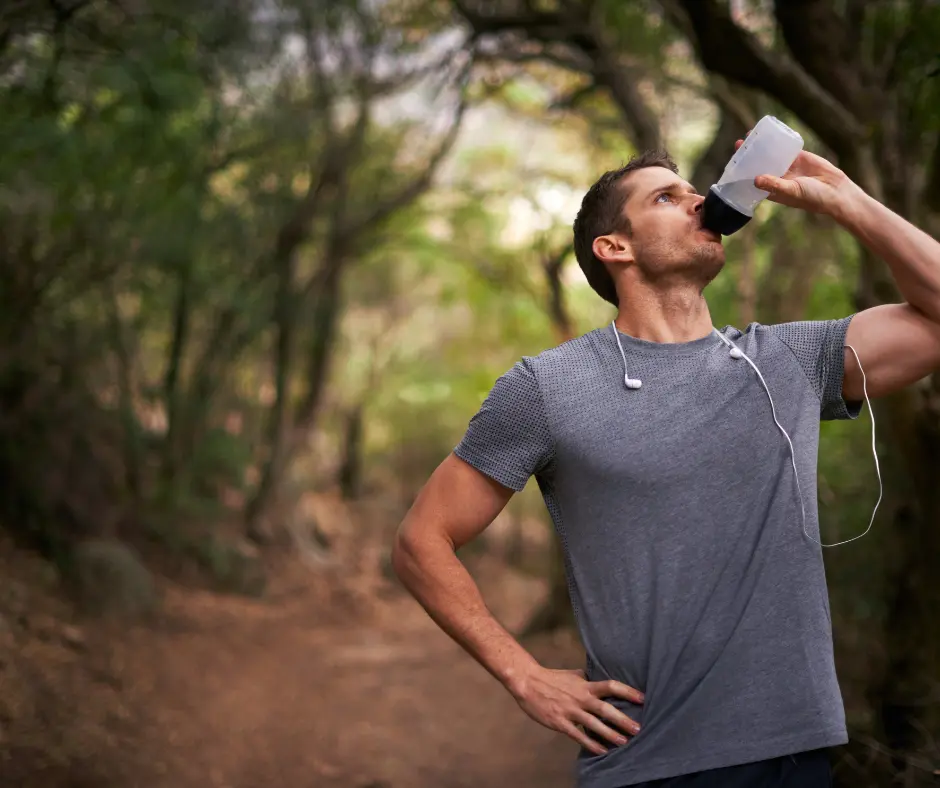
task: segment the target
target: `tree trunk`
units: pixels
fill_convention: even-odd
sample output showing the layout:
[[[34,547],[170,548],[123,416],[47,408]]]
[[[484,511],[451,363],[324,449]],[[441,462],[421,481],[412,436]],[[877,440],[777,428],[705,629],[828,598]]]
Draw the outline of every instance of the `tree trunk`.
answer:
[[[930,733],[940,724],[940,632],[936,611],[940,609],[940,586],[937,571],[940,550],[940,489],[937,484],[937,470],[940,466],[940,422],[938,418],[937,375],[930,385],[916,390],[910,389],[874,405],[879,425],[887,428],[881,435],[880,459],[883,467],[896,468],[892,482],[900,487],[890,492],[897,503],[878,520],[891,532],[891,570],[887,580],[886,616],[882,639],[885,656],[883,671],[866,693],[876,717],[876,732],[892,752],[891,764],[896,778],[904,785],[936,784],[918,759],[937,746]],[[857,302],[860,310],[880,301],[885,287],[883,265],[864,254]]]
[[[265,433],[265,441],[268,454],[255,495],[249,500],[245,512],[245,534],[248,539],[260,543],[266,541],[267,535],[264,525],[264,516],[274,495],[276,484],[287,462],[285,441],[287,436],[290,392],[294,357],[293,353],[297,319],[296,298],[294,290],[294,256],[299,240],[292,239],[288,242],[283,242],[286,231],[282,231],[275,262],[279,277],[277,295],[275,299],[273,321],[276,328],[274,390],[275,400],[269,412]]]
[[[246,537],[260,542],[266,538],[265,521],[278,504],[284,472],[313,429],[326,381],[329,362],[335,342],[335,330],[341,308],[339,293],[344,260],[332,258],[327,264],[320,290],[317,294],[310,334],[310,347],[305,378],[306,392],[295,412],[291,415],[286,398],[286,388],[289,382],[288,373],[280,362],[281,353],[290,351],[282,342],[293,342],[293,338],[282,337],[279,342],[278,383],[278,394],[270,416],[268,434],[270,453],[264,467],[257,491],[247,505],[245,517]]]
[[[245,534],[248,539],[257,543],[264,543],[269,535],[265,526],[265,517],[273,501],[276,486],[288,461],[287,452],[287,440],[290,386],[293,361],[291,352],[295,327],[292,318],[287,323],[278,325],[275,375],[275,400],[268,414],[264,438],[268,454],[264,464],[257,490],[248,503],[245,512]]]
[[[328,377],[329,367],[336,341],[336,334],[342,309],[341,288],[342,278],[348,259],[338,245],[334,245],[331,257],[316,300],[310,334],[310,345],[307,352],[307,365],[305,377],[306,392],[297,408],[292,435],[291,453],[295,452],[306,442],[315,426]]]
[[[177,273],[177,291],[174,309],[173,333],[164,376],[163,392],[166,409],[167,427],[163,451],[161,474],[163,485],[168,488],[175,484],[179,463],[180,408],[181,404],[180,384],[182,364],[189,337],[191,321],[190,304],[192,281],[191,273],[192,267],[185,261]]]
[[[358,402],[351,409],[345,418],[342,460],[338,475],[338,482],[342,498],[346,500],[354,500],[358,498],[361,487],[362,463],[362,451],[364,403]]]
[[[741,325],[746,326],[755,321],[757,317],[757,262],[756,258],[757,248],[757,225],[752,222],[741,229],[741,259],[737,277],[738,309],[738,318]]]
[[[133,500],[138,500],[141,495],[141,472],[143,465],[143,450],[141,444],[140,427],[135,408],[133,370],[133,354],[128,346],[127,332],[120,314],[119,297],[115,284],[111,282],[109,287],[110,333],[116,362],[120,413],[123,426],[124,450],[124,467],[125,485]]]

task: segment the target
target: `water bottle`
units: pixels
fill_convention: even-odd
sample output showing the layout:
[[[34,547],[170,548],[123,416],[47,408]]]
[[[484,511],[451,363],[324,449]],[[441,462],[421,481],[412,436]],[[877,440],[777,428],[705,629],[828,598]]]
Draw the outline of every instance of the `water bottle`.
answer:
[[[711,186],[702,207],[702,223],[705,228],[726,236],[732,234],[743,227],[752,218],[756,206],[770,194],[754,186],[754,179],[760,175],[784,176],[803,147],[803,139],[798,133],[773,116],[768,115],[763,117],[749,133],[741,146],[728,162],[718,183]]]

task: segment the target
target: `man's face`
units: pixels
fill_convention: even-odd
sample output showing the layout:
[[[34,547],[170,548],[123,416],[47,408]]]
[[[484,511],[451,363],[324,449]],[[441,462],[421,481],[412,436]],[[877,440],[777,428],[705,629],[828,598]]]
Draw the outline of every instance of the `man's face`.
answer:
[[[622,186],[628,190],[629,196],[623,209],[632,231],[627,239],[634,263],[645,278],[651,281],[666,279],[678,276],[684,279],[700,280],[703,286],[712,280],[724,266],[725,254],[721,242],[721,236],[703,228],[701,224],[701,208],[703,200],[690,184],[664,167],[653,166],[636,170],[625,177]]]

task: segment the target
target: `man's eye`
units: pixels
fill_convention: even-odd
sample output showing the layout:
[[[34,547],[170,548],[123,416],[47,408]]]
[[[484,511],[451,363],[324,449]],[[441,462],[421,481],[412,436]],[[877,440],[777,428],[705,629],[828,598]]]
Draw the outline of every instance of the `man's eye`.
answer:
[[[656,203],[657,202],[664,198],[667,200],[671,200],[671,195],[668,193],[663,193],[659,195],[658,195],[656,199]]]

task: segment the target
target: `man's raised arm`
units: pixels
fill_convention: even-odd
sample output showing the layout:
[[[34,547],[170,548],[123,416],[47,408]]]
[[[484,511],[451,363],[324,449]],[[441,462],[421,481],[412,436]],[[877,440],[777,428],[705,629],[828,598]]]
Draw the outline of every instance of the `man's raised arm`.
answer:
[[[769,192],[773,201],[805,210],[828,214],[888,265],[905,303],[884,305],[862,311],[851,320],[845,340],[858,354],[864,368],[867,391],[870,396],[882,396],[904,388],[940,368],[940,243],[868,195],[839,169],[823,158],[805,151],[799,155],[788,173],[782,178],[759,176],[754,184]],[[863,394],[863,377],[854,355],[849,351],[845,356],[843,394],[846,400],[861,401]]]

